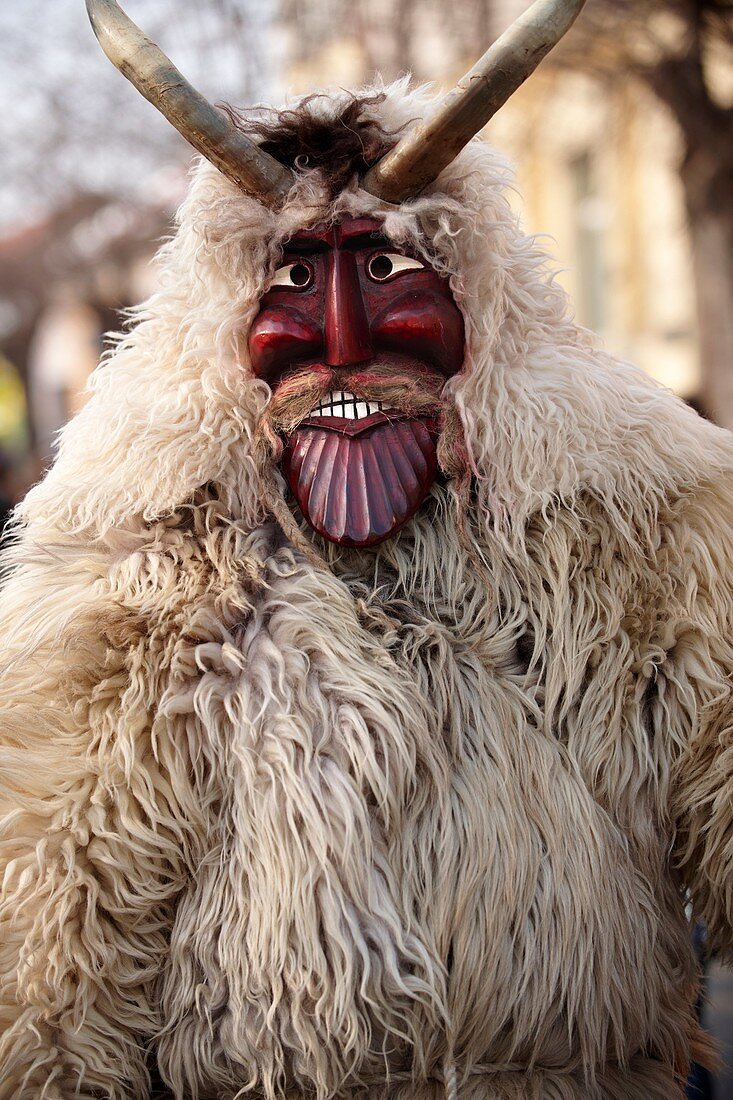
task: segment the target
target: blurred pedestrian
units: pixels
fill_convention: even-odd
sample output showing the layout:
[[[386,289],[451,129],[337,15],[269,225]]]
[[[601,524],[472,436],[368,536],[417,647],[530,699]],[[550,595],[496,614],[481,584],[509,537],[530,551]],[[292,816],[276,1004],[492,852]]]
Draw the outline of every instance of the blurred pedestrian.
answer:
[[[687,1084],[687,1100],[715,1100],[715,1094],[713,1077],[709,1070],[693,1062],[691,1066]],[[700,992],[696,1007],[697,1018],[702,1022],[703,1011],[707,990],[706,968],[707,962],[705,926],[698,922],[693,928],[693,945],[700,964],[701,972],[701,979]]]

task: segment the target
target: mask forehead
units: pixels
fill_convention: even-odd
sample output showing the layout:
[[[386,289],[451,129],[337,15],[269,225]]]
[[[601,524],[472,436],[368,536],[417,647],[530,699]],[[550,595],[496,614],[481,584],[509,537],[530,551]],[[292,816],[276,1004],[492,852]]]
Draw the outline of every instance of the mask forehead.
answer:
[[[310,246],[321,246],[326,249],[337,249],[345,246],[372,245],[379,243],[387,245],[389,240],[383,235],[383,221],[367,216],[360,217],[348,217],[335,224],[321,224],[309,229],[298,230],[284,244],[284,250],[288,252],[306,249]]]

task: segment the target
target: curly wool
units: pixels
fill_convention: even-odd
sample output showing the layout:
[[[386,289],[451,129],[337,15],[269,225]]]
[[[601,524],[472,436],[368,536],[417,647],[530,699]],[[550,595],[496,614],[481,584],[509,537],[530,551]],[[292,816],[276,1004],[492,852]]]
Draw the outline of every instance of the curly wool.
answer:
[[[160,251],[160,288],[93,377],[91,400],[63,432],[57,462],[20,508],[22,529],[6,557],[0,686],[2,708],[1,1100],[147,1099],[153,1066],[176,1098],[384,1096],[429,1100],[457,1089],[462,1100],[646,1100],[683,1095],[679,1074],[702,1045],[690,1012],[696,983],[684,911],[685,888],[721,946],[728,946],[733,912],[730,678],[733,662],[732,441],[636,370],[607,356],[576,326],[535,242],[523,234],[504,197],[509,173],[493,151],[474,140],[426,196],[388,211],[352,184],[330,202],[315,171],[305,170],[279,215],[245,198],[206,163],[198,166],[176,235]],[[283,240],[296,228],[347,213],[374,213],[394,242],[421,249],[449,279],[467,324],[466,366],[449,384],[472,474],[470,485],[447,481],[399,536],[370,552],[294,546],[268,510],[256,438],[269,391],[248,369],[246,335]],[[387,131],[428,111],[429,97],[400,83],[370,108]],[[337,95],[317,102],[327,115],[347,103]]]

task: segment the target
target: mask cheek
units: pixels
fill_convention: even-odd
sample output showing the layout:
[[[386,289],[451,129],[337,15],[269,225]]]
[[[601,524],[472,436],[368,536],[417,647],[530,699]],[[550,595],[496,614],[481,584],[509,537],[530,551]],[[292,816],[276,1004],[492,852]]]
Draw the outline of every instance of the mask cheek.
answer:
[[[286,371],[304,361],[318,356],[323,346],[323,336],[317,324],[300,311],[284,306],[272,306],[262,309],[252,324],[248,340],[250,360],[255,376],[269,382],[275,382]]]
[[[457,373],[463,365],[464,351],[464,323],[460,311],[453,301],[437,294],[413,295],[402,295],[374,320],[372,327],[373,337],[377,346],[386,350],[413,356],[434,367],[447,377]]]

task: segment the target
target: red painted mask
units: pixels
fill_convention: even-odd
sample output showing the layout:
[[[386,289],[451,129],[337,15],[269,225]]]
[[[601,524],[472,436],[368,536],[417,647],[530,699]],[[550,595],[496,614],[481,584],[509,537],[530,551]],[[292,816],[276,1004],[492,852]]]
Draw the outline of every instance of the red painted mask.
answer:
[[[345,546],[373,546],[396,532],[419,509],[438,473],[436,446],[440,425],[441,393],[446,380],[462,368],[464,348],[464,322],[446,281],[425,260],[403,252],[382,235],[380,222],[372,218],[348,218],[337,225],[301,231],[286,243],[282,262],[263,298],[248,341],[254,373],[273,387],[272,424],[284,436],[282,470],[307,522],[326,539]]]

